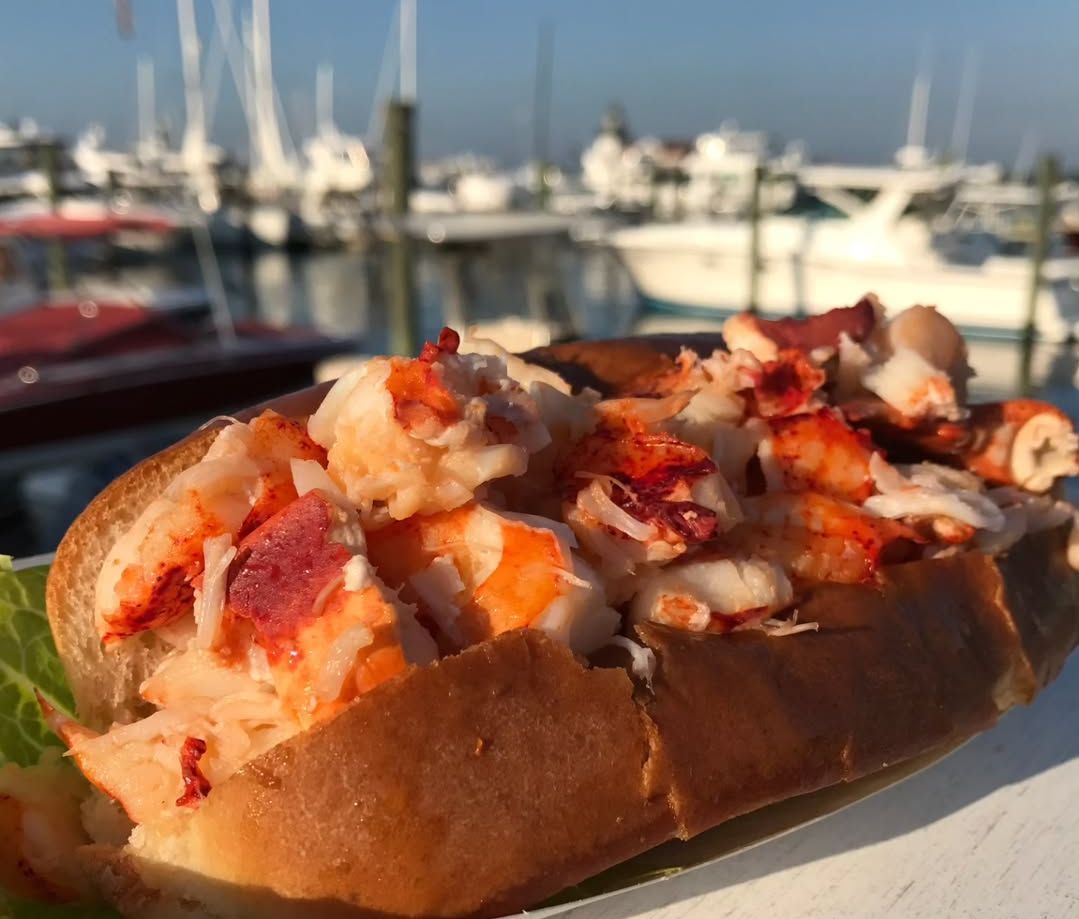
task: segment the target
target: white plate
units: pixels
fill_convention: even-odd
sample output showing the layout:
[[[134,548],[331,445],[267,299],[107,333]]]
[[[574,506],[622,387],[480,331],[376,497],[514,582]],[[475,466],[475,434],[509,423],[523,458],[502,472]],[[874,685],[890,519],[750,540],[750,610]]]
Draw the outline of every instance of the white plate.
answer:
[[[728,821],[685,842],[673,841],[663,844],[554,897],[548,906],[514,915],[533,919],[554,916],[575,908],[656,883],[717,862],[813,823],[906,780],[943,759],[968,741],[964,740],[928,752],[912,759],[890,766],[852,782],[842,783],[776,803]]]
[[[54,557],[54,553],[46,553],[40,555],[32,556],[13,560],[13,569],[17,571],[19,570],[51,564]]]

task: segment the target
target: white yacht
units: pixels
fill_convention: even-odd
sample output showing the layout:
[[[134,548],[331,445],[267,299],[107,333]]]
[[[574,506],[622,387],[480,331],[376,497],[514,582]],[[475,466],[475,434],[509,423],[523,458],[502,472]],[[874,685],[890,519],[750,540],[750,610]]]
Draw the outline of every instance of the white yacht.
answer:
[[[794,143],[778,156],[773,156],[767,135],[763,132],[741,130],[733,120],[724,121],[717,130],[703,133],[689,142],[665,141],[649,136],[632,141],[620,109],[614,107],[605,114],[599,133],[581,155],[581,180],[599,208],[634,211],[648,208],[658,214],[671,217],[733,215],[746,212],[750,207],[758,166],[765,167],[768,179],[761,190],[760,210],[768,212],[786,209],[793,203],[797,188],[793,173],[801,166],[806,154],[802,145]]]
[[[499,170],[491,159],[467,152],[421,163],[419,167],[419,186],[410,193],[410,210],[420,214],[503,213],[512,209],[516,203],[518,187],[512,176]]]
[[[648,206],[653,196],[653,166],[650,155],[658,141],[648,138],[635,142],[630,140],[629,132],[621,109],[615,106],[605,113],[598,134],[581,155],[581,181],[585,188],[595,196],[596,206],[603,209],[617,209],[636,210]]]
[[[764,132],[740,130],[734,121],[725,121],[716,132],[707,132],[696,137],[693,149],[683,160],[682,167],[687,180],[681,194],[681,202],[684,213],[697,216],[716,215],[731,216],[746,213],[751,205],[758,165],[766,170],[767,179],[761,186],[758,205],[763,213],[787,210],[794,202],[798,190],[794,174],[803,164],[805,152],[801,144],[793,143],[778,157],[771,156],[768,138]]]
[[[817,313],[854,302],[868,290],[877,293],[885,303],[900,308],[916,303],[935,304],[956,323],[972,332],[993,335],[1016,335],[1025,327],[1032,268],[1029,256],[1005,254],[998,241],[989,235],[937,234],[916,209],[918,198],[950,192],[962,176],[966,167],[941,165],[904,148],[899,167],[806,167],[801,180],[831,206],[831,215],[780,215],[763,217],[759,224],[757,304],[765,314]],[[609,237],[647,305],[674,312],[703,314],[744,309],[750,301],[752,226],[746,221],[730,220],[647,225],[617,231]],[[1041,337],[1051,340],[1066,340],[1079,330],[1079,259],[1066,257],[1058,246],[1045,263],[1033,320]],[[868,201],[848,191],[853,187],[872,194]]]
[[[46,197],[49,193],[49,180],[43,169],[37,150],[41,144],[54,141],[50,136],[42,133],[35,121],[25,118],[13,127],[0,122],[0,201],[30,197]]]

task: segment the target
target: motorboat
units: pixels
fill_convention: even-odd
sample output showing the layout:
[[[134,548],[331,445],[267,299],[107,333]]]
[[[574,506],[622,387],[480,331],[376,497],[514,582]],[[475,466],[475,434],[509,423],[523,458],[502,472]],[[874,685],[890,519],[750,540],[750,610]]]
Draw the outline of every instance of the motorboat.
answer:
[[[734,121],[726,121],[715,131],[699,135],[681,165],[687,181],[681,192],[681,204],[683,212],[690,215],[739,215],[747,212],[756,193],[758,208],[763,212],[775,212],[787,210],[794,204],[797,187],[795,174],[803,162],[805,152],[802,144],[792,143],[778,156],[772,156],[765,132],[740,130]],[[762,170],[763,182],[758,176],[758,169]]]
[[[177,322],[176,317],[146,308],[85,301],[39,305],[0,318],[0,450],[7,451],[125,429],[174,417],[222,412],[248,405],[311,383],[315,364],[329,356],[351,350],[355,343],[296,329],[282,329],[256,323],[238,323],[227,337],[211,326]]]
[[[28,457],[44,445],[97,433],[128,429],[153,421],[237,408],[312,382],[314,365],[328,356],[353,349],[352,339],[329,337],[306,329],[280,328],[264,322],[234,323],[226,303],[218,266],[210,249],[201,260],[207,295],[192,303],[181,290],[150,290],[142,300],[114,299],[107,287],[88,292],[52,291],[24,304],[8,303],[0,319],[0,447],[10,468],[12,450]],[[110,235],[118,226],[130,225],[131,218],[59,213],[12,216],[0,225],[5,234],[61,243]],[[0,260],[3,282],[18,281],[15,258],[9,255]],[[5,244],[0,253],[13,251]]]
[[[758,261],[753,279],[753,225],[747,220],[717,220],[645,225],[615,231],[608,237],[649,308],[700,315],[745,309],[756,292],[756,305],[765,313],[783,315],[820,312],[855,301],[868,290],[896,308],[916,303],[932,303],[968,332],[993,336],[1018,336],[1026,326],[1032,277],[1031,258],[989,234],[937,233],[919,209],[919,200],[949,195],[963,176],[963,165],[916,161],[910,157],[895,167],[824,166],[803,168],[800,180],[818,194],[823,206],[815,213],[762,216],[757,227]],[[1032,318],[1039,336],[1061,342],[1079,332],[1079,262],[1056,243],[1044,264]]]
[[[497,214],[515,210],[525,197],[524,191],[514,176],[499,170],[493,161],[472,153],[463,153],[441,159],[422,163],[419,168],[419,185],[409,194],[409,209],[416,214]]]
[[[581,155],[581,181],[594,198],[597,208],[634,213],[647,210],[666,218],[742,214],[748,211],[756,194],[758,208],[766,213],[790,208],[797,190],[794,174],[806,158],[803,144],[793,143],[778,155],[773,154],[768,136],[764,132],[743,130],[732,120],[722,122],[717,130],[705,132],[688,141],[667,141],[648,136],[632,140],[621,110],[616,107],[606,113],[597,136]],[[768,177],[757,189],[758,168]]]

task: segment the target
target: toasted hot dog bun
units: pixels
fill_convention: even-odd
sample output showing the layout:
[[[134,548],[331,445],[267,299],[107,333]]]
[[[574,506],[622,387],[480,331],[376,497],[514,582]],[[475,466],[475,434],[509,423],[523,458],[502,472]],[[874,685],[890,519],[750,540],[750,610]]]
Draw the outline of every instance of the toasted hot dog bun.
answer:
[[[53,636],[68,675],[82,723],[97,730],[105,730],[114,722],[128,722],[151,713],[137,693],[140,685],[154,670],[169,648],[149,630],[107,649],[102,644],[93,617],[95,586],[105,558],[112,546],[134,523],[145,508],[180,472],[202,459],[225,421],[210,422],[178,443],[136,465],[105,488],[70,527],[59,546],[46,583],[46,605]],[[288,395],[240,413],[239,420],[250,419],[270,407],[289,417],[305,418],[317,408],[330,385],[322,384]]]
[[[755,631],[722,636],[679,632],[649,623],[637,631],[659,662],[650,692],[619,670],[587,667],[538,631],[516,631],[405,674],[360,697],[341,715],[283,743],[218,786],[176,834],[140,833],[126,849],[88,847],[85,859],[105,896],[131,915],[294,916],[492,916],[517,910],[671,837],[687,838],[736,815],[872,771],[983,730],[1014,704],[1027,702],[1058,670],[1079,639],[1079,578],[1065,562],[1066,529],[1028,536],[1002,558],[973,553],[886,567],[873,585],[822,585],[798,606],[801,620],[820,622],[820,630],[776,639]],[[48,589],[49,614],[83,717],[98,727],[135,712],[138,685],[162,653],[149,639],[126,640],[116,651],[102,652],[93,626],[93,583],[108,547],[170,478],[202,456],[214,434],[202,432],[133,469],[103,492],[74,525],[58,551]],[[679,345],[709,349],[712,339],[560,346],[528,355],[580,384],[622,393],[668,368]],[[271,406],[294,417],[311,413],[325,391],[314,389]]]

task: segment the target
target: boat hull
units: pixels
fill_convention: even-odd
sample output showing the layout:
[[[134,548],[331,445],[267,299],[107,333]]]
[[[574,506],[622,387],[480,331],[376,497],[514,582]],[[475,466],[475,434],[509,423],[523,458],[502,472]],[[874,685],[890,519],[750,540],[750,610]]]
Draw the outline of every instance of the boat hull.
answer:
[[[973,333],[997,337],[1020,336],[1026,325],[1031,265],[1019,259],[995,258],[977,266],[942,264],[893,264],[845,259],[841,261],[794,253],[762,258],[757,283],[757,305],[763,313],[778,315],[814,314],[855,302],[869,290],[877,294],[884,303],[898,309],[917,303],[935,304],[956,324]],[[620,243],[616,233],[613,244],[647,307],[688,315],[710,316],[743,310],[750,301],[751,276],[748,244],[742,251],[699,245],[636,245],[630,239]],[[1074,280],[1057,279],[1040,287],[1034,319],[1039,337],[1059,342],[1074,337],[1079,319],[1079,287]]]
[[[261,246],[273,249],[305,245],[308,240],[303,222],[298,215],[287,207],[274,204],[257,204],[252,207],[248,216],[248,227],[255,242]]]

